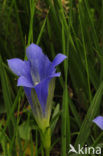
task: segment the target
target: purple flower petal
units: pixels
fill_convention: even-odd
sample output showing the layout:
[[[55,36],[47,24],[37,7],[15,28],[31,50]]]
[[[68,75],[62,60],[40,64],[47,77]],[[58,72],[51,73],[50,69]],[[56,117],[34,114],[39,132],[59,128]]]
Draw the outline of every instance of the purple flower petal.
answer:
[[[18,80],[18,84],[16,85],[20,86],[24,86],[29,87],[33,86],[33,84],[30,71],[31,70],[31,66],[29,61],[22,61],[21,59],[15,58],[14,59],[10,59],[8,60],[8,64],[10,68],[16,75],[20,76],[20,78]]]
[[[97,116],[99,117],[96,117],[93,121],[97,126],[103,130],[103,117],[101,116]]]
[[[24,76],[20,76],[18,79],[17,87],[18,86],[23,86],[31,88],[35,87],[34,86],[32,82],[33,81],[31,81],[25,77]]]
[[[52,63],[53,66],[57,66],[58,65],[62,62],[65,61],[63,60],[67,58],[68,57],[64,55],[59,53],[60,54],[57,54]]]
[[[31,88],[25,87],[24,86],[24,90],[29,103],[31,106],[31,107],[33,111],[33,106],[31,94]]]
[[[54,74],[42,81],[37,85],[35,87],[36,92],[40,103],[43,111],[43,113],[45,113],[45,109],[47,101],[48,91],[49,84],[51,79],[54,77],[59,77],[60,75],[60,73],[56,73]]]
[[[38,82],[44,79],[45,77],[46,79],[46,74],[48,67],[51,63],[48,58],[48,57],[44,55],[41,48],[37,45],[32,43],[31,45],[26,48],[26,54],[28,58],[28,59],[31,63],[32,69],[32,75],[33,75],[35,76],[33,80],[35,84],[35,81]]]
[[[62,54],[57,54],[52,63],[49,67],[48,73],[50,74],[54,72],[55,72],[55,67],[60,64],[60,63],[64,61],[64,59],[66,59],[68,57]]]
[[[6,60],[8,61],[8,64],[10,68],[16,75],[21,76],[26,76],[28,72],[26,72],[30,70],[30,66],[29,61],[27,64],[27,61],[22,61],[21,59],[15,58],[13,59]]]

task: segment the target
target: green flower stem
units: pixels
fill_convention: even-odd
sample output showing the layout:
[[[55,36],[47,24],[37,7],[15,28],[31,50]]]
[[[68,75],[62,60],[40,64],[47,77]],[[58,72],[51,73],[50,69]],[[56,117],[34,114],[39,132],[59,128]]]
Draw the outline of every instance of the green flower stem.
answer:
[[[43,129],[40,134],[43,146],[45,150],[45,154],[46,156],[50,156],[50,152],[51,140],[51,131],[50,127],[46,128],[45,131]]]
[[[49,149],[45,149],[46,156],[50,156],[50,147]]]

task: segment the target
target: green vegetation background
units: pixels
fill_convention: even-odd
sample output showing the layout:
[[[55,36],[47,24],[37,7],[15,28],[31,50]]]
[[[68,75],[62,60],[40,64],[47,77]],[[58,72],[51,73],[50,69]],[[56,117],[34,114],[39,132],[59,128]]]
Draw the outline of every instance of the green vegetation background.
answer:
[[[103,0],[25,0],[2,0],[0,3],[0,151],[1,155],[10,156],[15,154],[21,156],[26,155],[37,156],[41,153],[42,156],[44,155],[38,132],[38,130],[23,90],[21,87],[17,88],[17,78],[9,69],[7,65],[7,59],[18,57],[22,59],[26,58],[25,51],[26,46],[33,42],[42,47],[45,54],[46,54],[52,61],[56,54],[61,52],[68,56],[68,60],[57,69],[63,74],[56,82],[56,85],[53,110],[55,110],[53,122],[53,126],[54,130],[52,136],[52,140],[51,155],[60,156],[66,156],[68,152],[70,143],[77,147],[78,144],[92,146],[96,146],[98,145],[103,146],[103,132],[91,122],[98,114],[103,115],[103,48]]]

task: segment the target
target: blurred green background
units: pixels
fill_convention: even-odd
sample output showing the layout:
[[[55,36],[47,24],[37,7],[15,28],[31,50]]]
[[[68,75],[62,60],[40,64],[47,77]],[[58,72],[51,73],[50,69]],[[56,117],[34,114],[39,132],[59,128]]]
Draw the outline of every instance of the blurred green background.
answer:
[[[0,153],[5,156],[18,155],[22,156],[25,155],[43,155],[37,128],[32,113],[25,96],[22,88],[17,88],[17,77],[9,70],[7,63],[7,59],[20,57],[22,59],[26,58],[25,53],[25,49],[29,44],[33,42],[39,45],[47,56],[52,60],[59,53],[63,53],[68,56],[68,60],[57,69],[62,72],[62,76],[56,82],[53,110],[55,110],[56,114],[54,126],[54,131],[52,135],[52,140],[51,155],[60,156],[66,156],[68,152],[70,143],[77,147],[78,144],[92,146],[103,146],[103,132],[92,123],[92,121],[98,114],[103,115],[103,100],[102,96],[103,92],[103,0],[1,0],[0,3]]]

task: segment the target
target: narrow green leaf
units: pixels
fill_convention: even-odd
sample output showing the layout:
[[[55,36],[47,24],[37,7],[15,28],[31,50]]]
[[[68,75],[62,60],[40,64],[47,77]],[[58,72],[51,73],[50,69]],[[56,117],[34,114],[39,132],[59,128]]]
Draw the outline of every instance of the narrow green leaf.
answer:
[[[96,114],[97,113],[100,106],[101,99],[103,94],[103,82],[102,82],[99,87],[92,101],[87,113],[83,122],[78,136],[75,143],[75,147],[77,147],[78,144],[82,144],[80,145],[83,146],[87,140],[90,134],[92,124],[92,120],[93,120]]]

